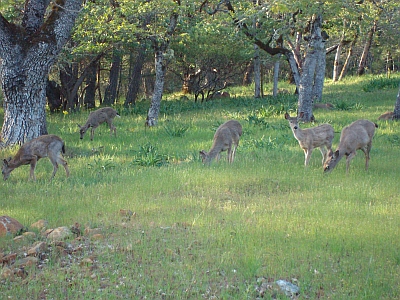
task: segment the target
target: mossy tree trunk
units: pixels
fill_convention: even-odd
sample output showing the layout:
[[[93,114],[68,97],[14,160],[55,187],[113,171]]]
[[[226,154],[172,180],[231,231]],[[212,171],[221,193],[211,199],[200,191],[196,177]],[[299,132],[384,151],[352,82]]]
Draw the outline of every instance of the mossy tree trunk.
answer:
[[[52,2],[53,7],[50,14],[45,13],[50,1],[38,0],[26,0],[21,24],[12,24],[0,13],[0,55],[2,62],[0,70],[1,84],[4,96],[4,122],[2,127],[0,148],[15,144],[22,144],[47,132],[45,108],[46,104],[46,86],[49,70],[56,60],[62,48],[69,38],[76,17],[81,6],[82,0],[57,0]]]

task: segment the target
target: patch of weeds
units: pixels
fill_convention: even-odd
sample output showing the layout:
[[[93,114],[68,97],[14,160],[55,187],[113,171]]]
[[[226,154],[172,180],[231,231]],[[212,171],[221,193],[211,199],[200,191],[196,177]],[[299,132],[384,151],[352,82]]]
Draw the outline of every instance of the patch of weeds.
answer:
[[[97,158],[94,158],[93,162],[92,163],[88,163],[88,168],[93,170],[98,174],[109,170],[115,167],[115,163],[110,159],[105,160]]]
[[[178,124],[173,122],[168,122],[165,126],[164,124],[164,128],[167,134],[174,137],[183,137],[189,128],[189,126],[187,125]]]
[[[279,147],[279,145],[277,142],[276,138],[271,138],[271,136],[267,137],[263,136],[261,138],[257,139],[253,139],[247,140],[243,142],[242,147],[246,149],[275,149]]]
[[[145,145],[140,146],[139,150],[134,153],[135,158],[134,159],[131,164],[133,165],[144,166],[158,166],[156,167],[162,166],[168,164],[169,160],[168,156],[159,153],[157,148],[149,143]]]
[[[369,80],[367,83],[365,83],[362,88],[365,92],[371,92],[377,90],[388,89],[397,88],[399,84],[397,78],[390,78],[382,76]]]
[[[344,101],[339,101],[334,104],[335,105],[335,109],[344,111],[353,110],[353,109],[357,110],[361,110],[363,109],[363,105],[360,103]]]
[[[392,146],[400,146],[400,136],[396,135],[389,135],[387,138],[389,142],[390,142]]]

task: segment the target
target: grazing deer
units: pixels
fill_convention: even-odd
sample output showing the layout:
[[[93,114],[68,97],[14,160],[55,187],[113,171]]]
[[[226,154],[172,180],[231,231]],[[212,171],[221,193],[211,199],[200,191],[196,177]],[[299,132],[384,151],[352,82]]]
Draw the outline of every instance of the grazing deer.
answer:
[[[328,152],[332,152],[332,141],[334,137],[334,131],[333,127],[329,124],[323,124],[313,128],[301,129],[298,122],[299,121],[298,117],[292,117],[287,113],[285,113],[285,119],[289,121],[289,124],[294,136],[298,141],[300,146],[303,150],[305,154],[305,166],[307,166],[311,157],[312,152],[314,148],[319,148],[321,153],[323,157],[322,163],[323,165],[328,156]],[[304,113],[302,111],[299,116],[301,119]]]
[[[112,123],[113,119],[117,116],[121,116],[117,113],[117,111],[110,107],[104,107],[90,113],[86,122],[83,126],[78,125],[80,129],[80,139],[84,139],[83,138],[87,130],[91,127],[91,132],[90,139],[93,140],[94,132],[97,127],[101,124],[105,122],[109,125],[110,129],[110,134],[111,136],[114,131],[114,136],[116,136],[116,128]]]
[[[42,135],[22,145],[21,147],[13,158],[4,159],[3,163],[2,172],[4,180],[7,180],[13,170],[22,165],[26,165],[30,164],[30,179],[36,180],[34,172],[38,160],[44,157],[48,157],[54,166],[51,179],[54,177],[58,169],[58,164],[62,164],[65,169],[67,178],[69,175],[69,170],[66,161],[62,157],[61,152],[65,154],[65,147],[62,139],[55,135]]]
[[[394,113],[393,111],[390,111],[386,112],[380,116],[379,116],[378,120],[393,120]]]
[[[366,160],[365,169],[368,170],[370,156],[369,155],[372,145],[372,139],[374,135],[375,129],[379,127],[376,123],[366,120],[358,120],[343,128],[341,133],[339,145],[336,151],[330,154],[324,165],[324,172],[328,172],[332,171],[340,160],[345,154],[346,158],[346,173],[350,172],[349,171],[349,166],[351,161],[356,154],[356,150],[361,150],[364,152]]]
[[[229,163],[233,163],[236,150],[238,146],[240,138],[242,134],[242,126],[238,121],[234,120],[229,120],[218,127],[214,136],[213,144],[209,152],[205,152],[203,149],[200,153],[203,163],[210,163],[212,159],[216,158],[217,162],[220,157],[220,153],[227,150],[228,153],[227,158]]]

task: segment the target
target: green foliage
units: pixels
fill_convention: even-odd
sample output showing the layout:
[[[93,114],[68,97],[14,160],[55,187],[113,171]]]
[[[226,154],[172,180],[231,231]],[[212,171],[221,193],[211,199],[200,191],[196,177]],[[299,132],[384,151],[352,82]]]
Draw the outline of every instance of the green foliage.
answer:
[[[338,110],[344,111],[351,110],[362,110],[363,106],[362,104],[358,102],[355,102],[343,100],[340,101],[336,101],[334,105],[335,109]]]
[[[390,78],[383,76],[378,76],[380,77],[375,77],[367,82],[362,86],[362,89],[366,92],[370,92],[378,90],[399,88],[399,79],[395,77],[396,78]]]
[[[188,131],[189,127],[188,125],[183,125],[178,123],[172,122],[167,122],[164,126],[164,128],[167,134],[174,137],[183,137],[187,131]]]
[[[139,150],[135,151],[134,152],[134,158],[132,162],[132,165],[142,166],[149,167],[154,166],[159,167],[168,164],[169,159],[167,155],[160,154],[157,148],[148,142],[147,144],[143,145],[139,147]]]

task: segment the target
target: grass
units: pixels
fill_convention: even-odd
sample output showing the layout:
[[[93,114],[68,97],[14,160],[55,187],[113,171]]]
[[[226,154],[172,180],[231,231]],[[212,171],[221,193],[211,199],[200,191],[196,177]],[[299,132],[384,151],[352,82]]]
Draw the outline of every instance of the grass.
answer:
[[[287,299],[285,295],[272,286],[272,282],[281,279],[289,281],[300,287],[299,299],[395,299],[400,293],[400,252],[398,248],[400,208],[397,165],[400,142],[399,123],[390,121],[375,121],[381,113],[393,109],[397,88],[364,92],[362,86],[372,78],[350,78],[340,83],[326,82],[324,101],[334,103],[351,103],[339,110],[315,111],[317,121],[331,123],[336,131],[334,144],[338,145],[340,128],[359,118],[367,118],[378,123],[379,127],[374,138],[369,171],[364,171],[364,156],[360,152],[352,162],[350,174],[346,176],[344,159],[329,175],[323,175],[319,150],[313,153],[309,168],[304,169],[304,155],[283,117],[284,110],[295,110],[295,99],[289,95],[273,98],[255,99],[242,95],[243,89],[229,91],[237,98],[216,100],[201,104],[177,100],[171,95],[163,103],[158,127],[149,129],[144,127],[148,102],[139,102],[135,111],[118,108],[122,117],[115,119],[117,137],[111,137],[107,126],[99,126],[91,143],[88,136],[80,140],[76,123],[83,123],[88,112],[67,115],[57,114],[48,116],[48,132],[60,135],[66,142],[71,177],[67,179],[61,167],[54,180],[49,180],[52,168],[49,160],[40,160],[36,172],[37,182],[28,181],[29,166],[21,167],[13,171],[8,181],[0,183],[0,214],[13,217],[29,228],[32,223],[40,219],[47,219],[50,228],[80,224],[84,228],[99,228],[104,238],[96,240],[87,234],[67,240],[63,247],[72,250],[67,254],[57,252],[57,245],[47,240],[49,248],[38,266],[26,268],[26,278],[1,279],[0,288],[4,298],[57,299],[250,299],[260,297],[260,277],[271,283],[263,295],[267,299]],[[229,118],[239,119],[244,129],[234,164],[228,165],[224,154],[221,161],[207,166],[202,165],[198,153],[202,149],[209,150],[216,127]],[[0,252],[22,255],[35,241],[45,239],[38,233],[36,238],[16,242],[9,236],[0,239]],[[0,151],[1,158],[16,152],[16,148]],[[130,219],[121,215],[119,210],[129,210],[134,213]],[[303,128],[315,125],[302,123]]]

